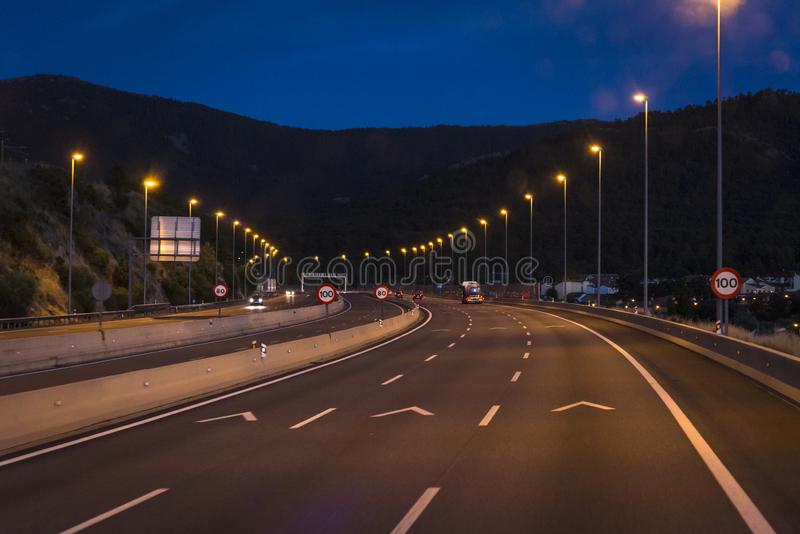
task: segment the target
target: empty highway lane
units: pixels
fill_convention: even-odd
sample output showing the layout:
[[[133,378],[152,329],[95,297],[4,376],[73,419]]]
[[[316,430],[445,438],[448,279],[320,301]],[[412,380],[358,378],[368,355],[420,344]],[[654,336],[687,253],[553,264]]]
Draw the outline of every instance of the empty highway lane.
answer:
[[[432,319],[415,332],[357,355],[251,387],[247,391],[149,423],[18,461],[13,456],[0,462],[0,521],[4,532],[223,532],[388,532],[677,531],[762,532],[800,529],[800,479],[796,451],[800,430],[800,413],[797,408],[732,372],[672,344],[617,325],[564,314],[557,316],[528,308],[494,305],[470,306],[425,299]]]

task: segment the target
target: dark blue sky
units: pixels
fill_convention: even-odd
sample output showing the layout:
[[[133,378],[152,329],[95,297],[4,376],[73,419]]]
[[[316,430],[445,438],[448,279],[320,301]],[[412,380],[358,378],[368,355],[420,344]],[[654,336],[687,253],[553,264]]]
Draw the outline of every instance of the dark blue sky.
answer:
[[[319,128],[453,124],[521,124],[582,117],[621,118],[637,112],[629,94],[640,88],[650,93],[653,108],[673,108],[714,99],[715,0],[620,0],[370,1],[247,1],[167,0],[56,2],[6,2],[0,14],[0,78],[39,73],[66,74],[121,89],[191,101],[282,124]],[[796,0],[722,0],[728,12],[724,20],[724,87],[727,95],[768,87],[800,90],[800,2]]]

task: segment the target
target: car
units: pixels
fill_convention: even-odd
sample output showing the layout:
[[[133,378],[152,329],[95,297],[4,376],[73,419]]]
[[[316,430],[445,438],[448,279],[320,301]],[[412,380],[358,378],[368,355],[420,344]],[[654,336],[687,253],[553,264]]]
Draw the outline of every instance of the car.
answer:
[[[263,305],[265,298],[264,294],[258,293],[254,293],[249,297],[248,301],[250,305],[259,306]]]
[[[421,300],[424,298],[424,294],[423,291],[419,290],[416,290],[412,295],[412,299],[415,300]]]
[[[401,299],[404,298],[404,293],[403,291],[398,289],[394,292],[394,296]]]
[[[287,297],[292,297],[295,295],[295,291],[293,290],[288,290],[284,292]]]

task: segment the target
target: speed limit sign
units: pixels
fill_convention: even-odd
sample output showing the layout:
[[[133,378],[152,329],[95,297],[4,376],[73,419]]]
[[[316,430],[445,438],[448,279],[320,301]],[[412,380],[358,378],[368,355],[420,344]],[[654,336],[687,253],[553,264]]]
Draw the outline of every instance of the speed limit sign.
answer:
[[[376,299],[380,300],[384,300],[388,298],[389,294],[389,289],[385,286],[377,286],[374,290],[374,295]]]
[[[216,299],[221,299],[225,298],[228,294],[228,288],[226,284],[219,282],[213,288],[213,293]]]
[[[715,272],[710,279],[710,283],[712,291],[719,299],[731,299],[736,297],[741,290],[742,284],[742,280],[740,275],[735,269],[728,267],[722,267]]]
[[[329,284],[323,284],[317,289],[316,296],[317,300],[322,304],[328,304],[336,300],[337,292],[336,288]]]

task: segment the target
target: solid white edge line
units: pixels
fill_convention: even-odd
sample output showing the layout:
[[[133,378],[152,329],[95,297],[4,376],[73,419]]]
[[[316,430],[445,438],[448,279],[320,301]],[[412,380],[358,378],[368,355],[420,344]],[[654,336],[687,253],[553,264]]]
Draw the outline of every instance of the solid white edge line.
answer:
[[[628,362],[636,369],[665,405],[718,483],[751,531],[755,533],[774,533],[773,528],[745,491],[678,405],[669,394],[656,380],[637,360],[618,344],[589,327],[558,315],[538,310],[531,310],[536,312],[551,316],[570,323],[584,329],[601,339],[625,357]]]
[[[124,511],[140,504],[169,490],[169,488],[159,488],[106,512],[63,531],[60,534],[72,534],[76,533],[105,520]]]
[[[519,379],[521,375],[521,371],[516,371],[512,377],[511,380],[511,382],[517,382]]]
[[[421,307],[417,309],[423,310],[429,315],[423,323],[408,331],[378,344],[349,355],[321,364],[294,372],[287,375],[228,393],[170,411],[82,437],[0,461],[0,467],[13,464],[21,461],[40,456],[102,437],[140,426],[201,407],[235,397],[281,382],[346,361],[390,344],[414,333],[424,327],[432,320],[433,314],[429,309]]]
[[[382,386],[384,386],[388,385],[397,380],[398,380],[404,376],[403,374],[399,374],[381,383]]]
[[[438,356],[438,354],[434,354],[423,360],[426,362],[428,362],[432,360]]]
[[[290,427],[291,431],[292,430],[298,429],[336,410],[336,408],[329,408]]]
[[[428,487],[411,508],[391,532],[391,534],[406,534],[415,522],[427,507],[440,490],[440,487]]]
[[[479,426],[483,427],[487,426],[491,421],[499,409],[501,405],[493,405],[488,411],[481,421],[480,420]]]
[[[530,353],[529,352],[525,352],[523,355],[523,359],[528,359],[530,355]]]
[[[455,344],[457,343],[453,342],[449,344],[447,348],[452,348],[454,345],[455,347]]]

